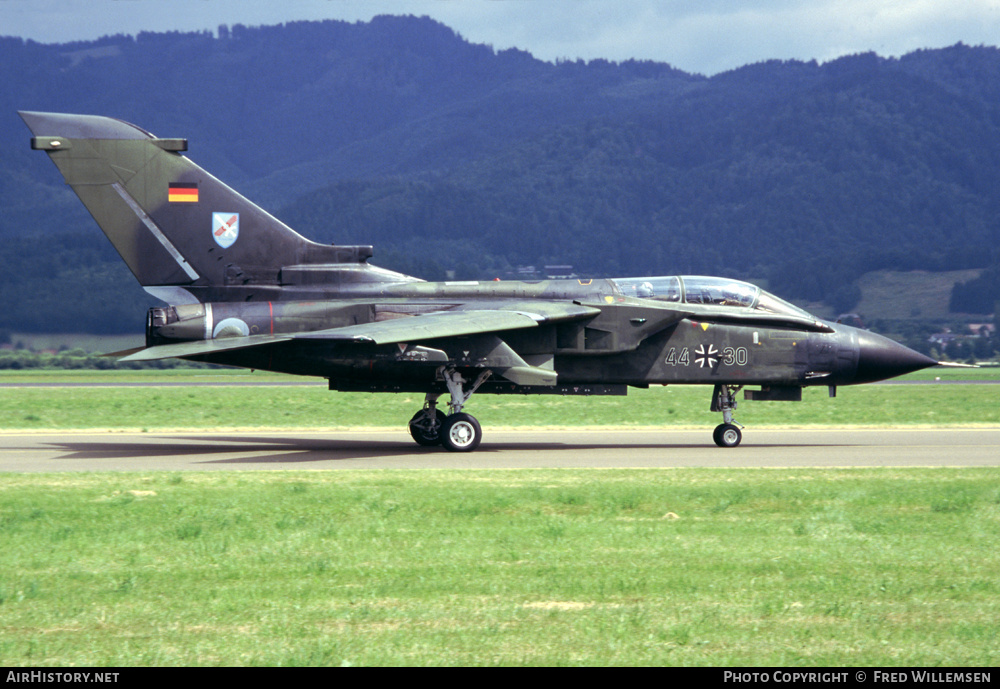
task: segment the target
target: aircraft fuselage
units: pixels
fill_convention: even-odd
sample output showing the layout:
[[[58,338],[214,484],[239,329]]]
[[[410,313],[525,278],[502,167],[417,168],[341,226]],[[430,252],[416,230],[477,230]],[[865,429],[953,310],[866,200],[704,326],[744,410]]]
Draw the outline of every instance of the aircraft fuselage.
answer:
[[[937,364],[934,360],[881,336],[821,319],[747,282],[707,276],[663,276],[583,280],[427,282],[369,264],[372,246],[326,245],[308,240],[185,157],[186,139],[157,137],[134,125],[105,116],[20,112],[32,133],[31,148],[46,152],[143,287],[168,305],[148,312],[146,348],[124,354],[124,362],[179,358],[326,378],[332,390],[425,392],[424,406],[408,423],[416,443],[471,452],[483,437],[479,423],[462,409],[476,391],[513,394],[625,394],[628,385],[699,384],[713,385],[711,409],[724,415],[713,436],[719,446],[738,446],[742,434],[733,419],[737,391],[751,384],[762,389],[745,393],[753,400],[796,400],[805,386],[866,384]],[[449,393],[448,414],[437,408],[438,397]]]
[[[517,282],[411,283],[347,288],[348,298],[307,301],[223,302],[172,307],[182,318],[158,326],[151,319],[167,309],[152,309],[148,345],[254,335],[276,335],[360,325],[461,309],[517,309],[520,299],[570,301],[593,308],[593,316],[504,332],[501,340],[530,364],[556,372],[558,385],[528,385],[530,392],[565,394],[563,386],[595,384],[643,386],[654,384],[712,384],[799,387],[818,385],[839,386],[889,378],[936,362],[887,339],[849,326],[814,320],[807,331],[798,323],[772,327],[765,323],[719,322],[727,316],[737,322],[743,311],[731,306],[701,306],[702,315],[676,319],[675,305],[616,294],[609,280],[554,280],[535,283]],[[193,355],[186,358],[258,369],[330,378],[332,388],[421,392],[445,388],[436,371],[445,361],[468,372],[496,364],[489,359],[498,338],[490,333],[432,338],[413,337],[418,342],[381,345],[366,342],[286,341],[258,348]],[[482,392],[526,392],[496,379],[483,384]],[[304,296],[293,288],[291,295]]]

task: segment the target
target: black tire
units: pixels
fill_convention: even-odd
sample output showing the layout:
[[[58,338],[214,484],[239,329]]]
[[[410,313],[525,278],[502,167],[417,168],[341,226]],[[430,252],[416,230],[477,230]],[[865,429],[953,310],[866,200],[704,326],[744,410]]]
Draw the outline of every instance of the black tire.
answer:
[[[446,418],[440,432],[440,442],[445,449],[455,452],[469,452],[475,449],[480,444],[482,437],[482,431],[479,422],[471,415],[464,413],[457,413]]]
[[[742,433],[738,427],[732,424],[722,424],[717,426],[713,433],[713,438],[716,444],[720,447],[735,447],[739,445],[742,439]]]
[[[425,420],[425,415],[422,409],[413,417],[409,423],[409,431],[414,440],[420,445],[427,447],[441,445],[441,433],[446,417],[443,411],[439,410],[435,410],[437,423],[435,429],[431,430],[418,423]]]

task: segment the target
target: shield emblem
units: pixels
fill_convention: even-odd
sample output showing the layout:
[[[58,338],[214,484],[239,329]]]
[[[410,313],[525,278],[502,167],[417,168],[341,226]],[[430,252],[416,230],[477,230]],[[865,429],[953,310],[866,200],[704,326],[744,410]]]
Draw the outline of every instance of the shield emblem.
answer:
[[[223,248],[228,248],[237,240],[239,233],[239,213],[212,213],[212,235],[216,243]]]

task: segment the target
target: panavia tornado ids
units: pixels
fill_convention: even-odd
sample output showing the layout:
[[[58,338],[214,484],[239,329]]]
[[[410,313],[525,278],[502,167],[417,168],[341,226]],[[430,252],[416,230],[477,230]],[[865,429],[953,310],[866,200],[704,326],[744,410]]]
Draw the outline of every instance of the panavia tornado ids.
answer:
[[[372,246],[321,245],[306,239],[186,158],[186,139],[158,138],[131,123],[100,116],[20,112],[33,134],[31,148],[46,151],[146,291],[168,304],[148,311],[145,347],[124,355],[123,362],[176,358],[326,378],[331,390],[424,393],[425,402],[408,424],[415,442],[459,452],[473,451],[483,438],[479,422],[464,410],[473,394],[625,395],[628,387],[692,383],[712,386],[711,410],[723,414],[713,439],[721,448],[739,446],[743,434],[733,417],[739,390],[750,400],[797,401],[806,386],[827,386],[832,397],[838,386],[870,383],[936,365],[937,361],[872,332],[824,321],[750,283],[718,277],[668,276],[609,279],[567,279],[540,281],[428,282],[371,265]],[[446,413],[437,404],[445,391],[450,395]]]

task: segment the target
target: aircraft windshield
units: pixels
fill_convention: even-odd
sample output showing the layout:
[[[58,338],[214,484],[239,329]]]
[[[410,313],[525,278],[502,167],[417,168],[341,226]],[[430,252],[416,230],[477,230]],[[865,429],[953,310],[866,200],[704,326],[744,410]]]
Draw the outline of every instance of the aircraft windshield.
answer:
[[[646,277],[644,278],[628,278],[611,280],[623,296],[630,297],[655,299],[660,301],[677,302],[681,301],[681,289],[679,277]]]
[[[817,320],[812,314],[790,303],[783,300],[768,292],[762,290],[755,308],[761,310],[779,314],[784,314],[797,316],[813,320]]]
[[[679,303],[725,306],[756,309],[773,313],[797,316],[814,320],[809,313],[749,283],[717,277],[693,276],[671,276],[663,277],[620,278],[611,281],[623,296]]]
[[[733,306],[748,308],[752,307],[760,291],[758,287],[744,282],[708,277],[683,277],[685,303],[696,304]]]

